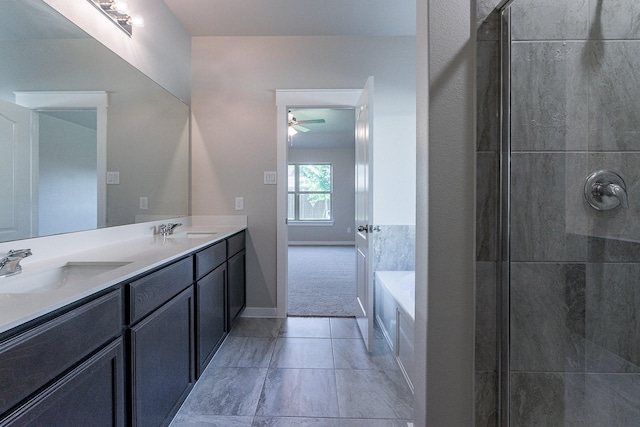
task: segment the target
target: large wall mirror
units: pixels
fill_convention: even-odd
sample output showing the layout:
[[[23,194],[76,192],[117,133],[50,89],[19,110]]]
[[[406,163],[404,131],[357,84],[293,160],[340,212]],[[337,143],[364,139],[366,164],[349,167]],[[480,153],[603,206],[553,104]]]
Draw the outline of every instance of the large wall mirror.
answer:
[[[0,241],[6,241],[188,215],[189,193],[189,110],[186,105],[40,0],[0,0]]]

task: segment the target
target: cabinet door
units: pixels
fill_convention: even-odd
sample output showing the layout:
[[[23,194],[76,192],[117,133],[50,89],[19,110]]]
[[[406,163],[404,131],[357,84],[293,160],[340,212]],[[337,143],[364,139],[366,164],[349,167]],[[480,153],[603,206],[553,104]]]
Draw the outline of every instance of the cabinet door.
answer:
[[[132,425],[140,427],[149,426],[157,427],[167,425],[192,387],[194,380],[194,310],[193,289],[189,288],[172,299],[130,329],[132,410]]]
[[[197,309],[196,307],[197,320],[196,324],[197,338],[196,344],[197,350],[197,356],[198,376],[200,375],[213,355],[215,350],[225,335],[225,300],[226,268],[226,263],[225,263],[201,279],[197,282],[196,293]]]
[[[228,317],[227,324],[227,330],[229,331],[245,306],[245,251],[243,250],[227,260],[228,262],[228,282],[227,305],[227,313]]]
[[[123,350],[121,337],[119,338],[27,402],[6,418],[0,421],[0,426],[59,427],[79,426],[114,427],[124,426]]]
[[[121,334],[122,325],[121,290],[115,290],[4,341],[0,343],[0,416],[61,375],[95,351]]]

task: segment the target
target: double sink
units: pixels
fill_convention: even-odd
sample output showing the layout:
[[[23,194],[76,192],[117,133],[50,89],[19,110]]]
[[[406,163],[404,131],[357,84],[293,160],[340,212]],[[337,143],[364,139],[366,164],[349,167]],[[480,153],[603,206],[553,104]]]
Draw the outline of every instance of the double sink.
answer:
[[[92,261],[88,262],[68,262],[59,266],[30,271],[26,268],[20,275],[0,277],[0,294],[41,294],[74,288],[82,285],[88,280],[133,263],[133,261]],[[190,231],[163,236],[163,239],[211,239],[216,236],[217,232],[204,232]]]

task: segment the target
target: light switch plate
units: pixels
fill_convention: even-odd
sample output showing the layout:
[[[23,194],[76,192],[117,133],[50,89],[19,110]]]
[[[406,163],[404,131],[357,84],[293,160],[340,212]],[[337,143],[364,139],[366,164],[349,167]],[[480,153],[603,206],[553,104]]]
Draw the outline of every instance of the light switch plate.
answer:
[[[264,184],[267,185],[276,185],[277,183],[277,172],[275,171],[265,171],[264,174]]]
[[[238,211],[244,210],[244,198],[242,197],[236,197],[235,200],[235,210]]]
[[[106,184],[111,185],[119,184],[119,172],[117,171],[107,171],[106,174]]]
[[[140,197],[139,200],[139,208],[142,210],[147,210],[148,208],[148,198],[146,197]]]

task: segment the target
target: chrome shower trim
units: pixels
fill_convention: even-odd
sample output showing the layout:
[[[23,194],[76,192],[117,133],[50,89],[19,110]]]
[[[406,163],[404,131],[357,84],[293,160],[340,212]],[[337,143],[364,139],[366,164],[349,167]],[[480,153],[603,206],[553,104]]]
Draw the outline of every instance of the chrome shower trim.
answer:
[[[498,427],[509,427],[510,411],[510,244],[510,221],[511,201],[510,197],[511,185],[511,165],[510,161],[511,145],[510,120],[511,111],[510,104],[511,92],[510,69],[511,51],[511,32],[510,11],[507,6],[514,0],[510,0],[500,12],[501,16],[501,28],[500,51],[501,56],[500,136],[500,155],[499,174],[500,178],[498,244],[496,308],[497,326],[496,331],[497,337],[497,376],[498,390],[497,403]]]

